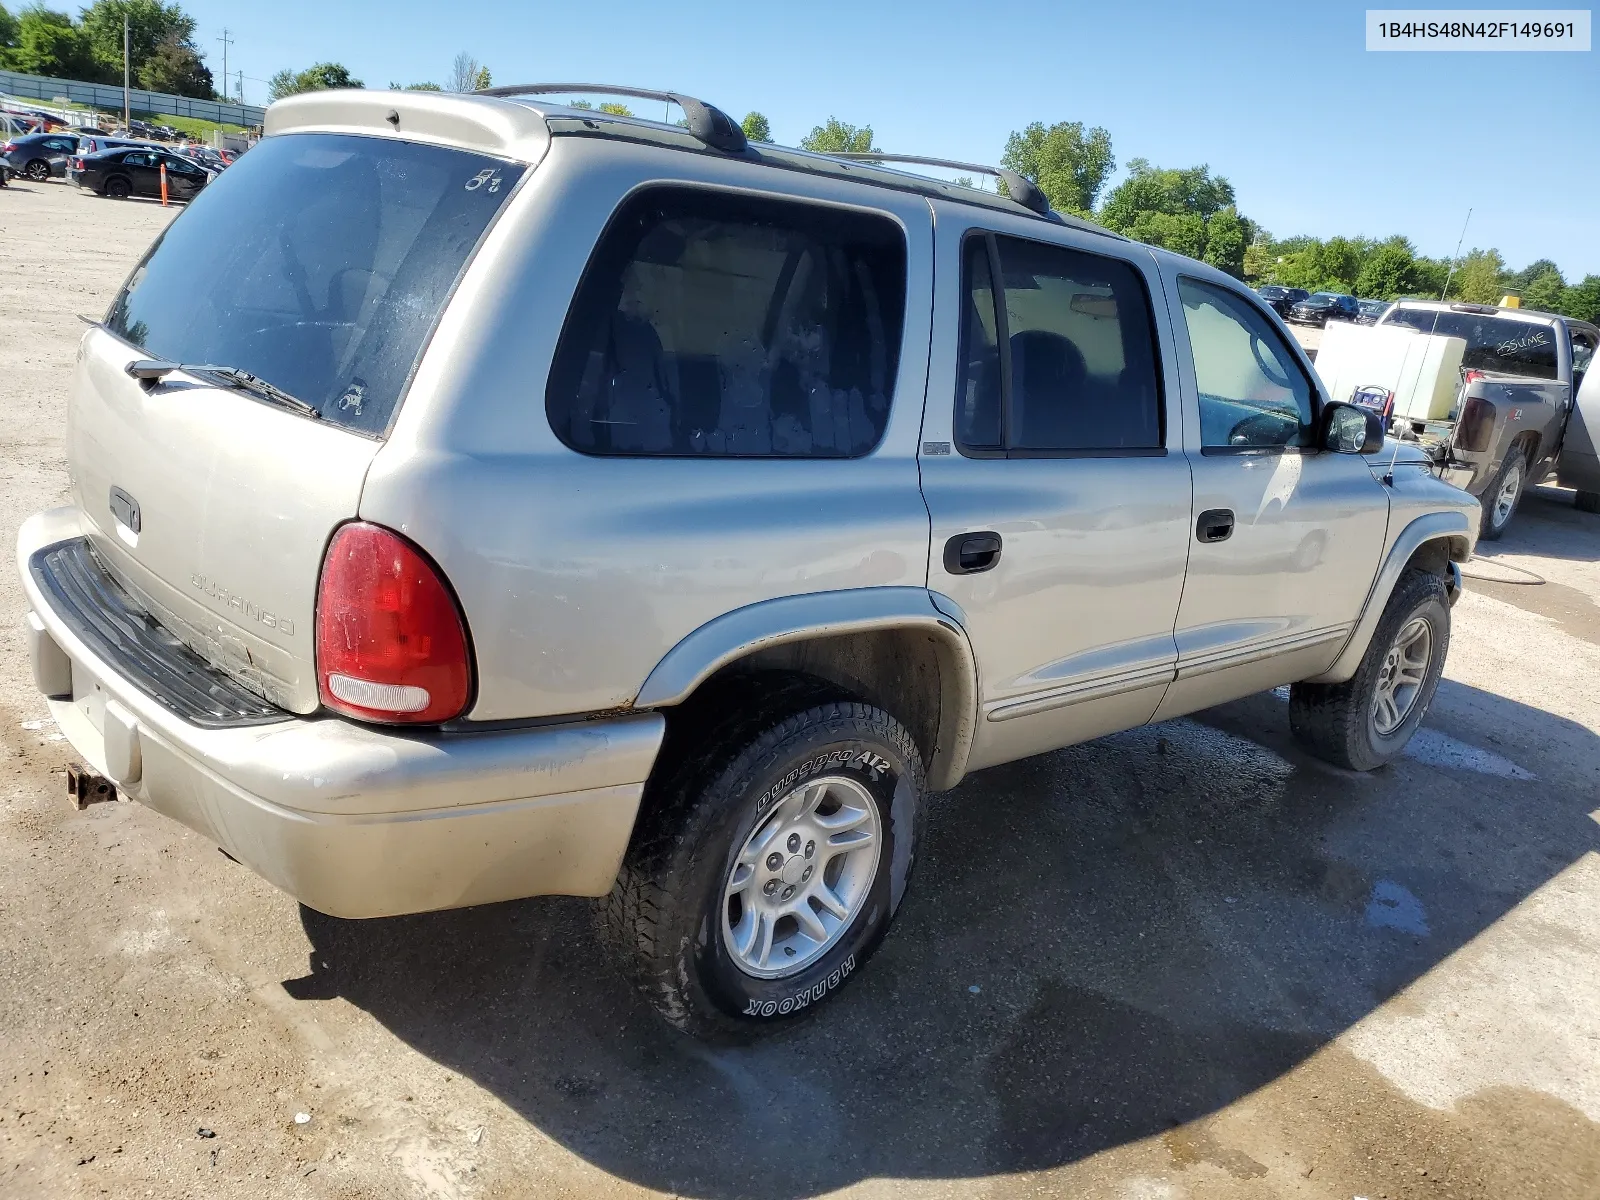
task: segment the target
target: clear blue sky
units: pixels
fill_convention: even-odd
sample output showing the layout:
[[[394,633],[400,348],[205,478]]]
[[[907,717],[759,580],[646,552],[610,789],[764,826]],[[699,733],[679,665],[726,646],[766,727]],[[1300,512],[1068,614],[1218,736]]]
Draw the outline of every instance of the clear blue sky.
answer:
[[[1600,53],[1366,53],[1362,4],[1333,0],[1316,3],[1126,3],[816,0],[808,3],[606,0],[560,4],[419,0],[276,0],[269,4],[181,0],[198,21],[197,40],[220,73],[222,27],[231,29],[230,69],[244,69],[247,100],[261,103],[274,70],[340,60],[370,86],[445,79],[455,52],[468,50],[491,67],[495,83],[578,79],[662,87],[693,93],[739,117],[754,108],[770,116],[776,140],[790,145],[830,115],[871,127],[887,150],[996,162],[1009,132],[1033,121],[1075,120],[1109,129],[1119,165],[1139,156],[1168,168],[1205,163],[1234,184],[1242,211],[1276,234],[1405,234],[1430,256],[1452,253],[1469,205],[1474,209],[1465,246],[1498,247],[1512,267],[1551,256],[1571,280],[1600,267]]]

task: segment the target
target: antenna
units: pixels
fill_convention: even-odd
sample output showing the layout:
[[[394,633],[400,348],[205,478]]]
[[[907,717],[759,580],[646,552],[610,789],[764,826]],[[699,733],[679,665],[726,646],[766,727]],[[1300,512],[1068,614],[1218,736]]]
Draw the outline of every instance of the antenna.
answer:
[[[1443,291],[1441,292],[1440,301],[1443,302],[1446,298],[1451,279],[1459,259],[1461,247],[1464,242],[1465,231],[1469,224],[1473,209],[1469,207],[1456,248],[1449,267]],[[1437,315],[1434,323],[1437,324]]]

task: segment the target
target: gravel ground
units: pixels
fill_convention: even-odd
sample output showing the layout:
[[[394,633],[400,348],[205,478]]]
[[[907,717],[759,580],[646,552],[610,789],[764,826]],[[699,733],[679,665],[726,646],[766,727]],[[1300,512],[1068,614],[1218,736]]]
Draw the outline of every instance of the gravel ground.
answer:
[[[19,586],[0,571],[0,1197],[311,1197],[735,1196],[1244,1198],[1461,1197],[1573,1198],[1600,1192],[1600,694],[1600,522],[1547,488],[1522,511],[1461,602],[1445,683],[1408,759],[1366,778],[1314,763],[1289,741],[1283,700],[1274,694],[980,774],[934,803],[926,853],[899,926],[869,971],[811,1022],[749,1049],[709,1050],[668,1031],[605,971],[581,902],[538,900],[421,917],[353,924],[308,913],[180,827],[132,804],[69,810],[60,776],[69,756],[25,676]],[[0,190],[0,458],[0,538],[64,493],[64,382],[84,313],[96,315],[171,211],[80,196],[61,183]],[[1525,587],[1515,567],[1551,581]]]

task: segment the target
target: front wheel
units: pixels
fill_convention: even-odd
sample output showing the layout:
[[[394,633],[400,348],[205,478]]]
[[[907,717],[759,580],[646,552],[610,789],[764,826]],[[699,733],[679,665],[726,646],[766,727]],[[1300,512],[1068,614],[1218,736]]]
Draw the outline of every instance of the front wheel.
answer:
[[[601,931],[645,995],[668,1022],[700,1038],[740,1037],[806,1013],[854,976],[880,943],[901,900],[914,858],[924,784],[921,758],[907,730],[880,708],[832,699],[785,718],[750,724],[708,754],[691,752],[652,795],[616,883],[600,914]]]
[[[50,168],[47,161],[35,159],[29,162],[23,171],[26,177],[35,182],[47,182],[50,176]]]
[[[1508,454],[1499,474],[1479,498],[1483,513],[1480,526],[1480,540],[1496,540],[1504,533],[1520,500],[1527,479],[1526,463],[1520,450],[1515,448]]]
[[[1396,585],[1358,670],[1350,680],[1336,684],[1295,683],[1290,690],[1290,722],[1292,732],[1313,754],[1335,765],[1367,772],[1399,757],[1424,718],[1442,675],[1450,634],[1450,610],[1445,583],[1439,576],[1409,570]]]
[[[115,199],[125,199],[130,195],[131,189],[129,181],[120,177],[114,177],[106,181],[104,188],[104,194],[108,197]]]

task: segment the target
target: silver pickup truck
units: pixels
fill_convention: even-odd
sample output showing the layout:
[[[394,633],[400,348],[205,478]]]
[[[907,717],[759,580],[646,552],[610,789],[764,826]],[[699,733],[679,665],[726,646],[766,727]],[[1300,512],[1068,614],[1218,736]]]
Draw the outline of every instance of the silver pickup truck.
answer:
[[[1465,339],[1462,379],[1451,420],[1443,422],[1397,421],[1399,434],[1419,440],[1438,463],[1445,478],[1478,497],[1482,506],[1480,538],[1496,539],[1504,532],[1525,489],[1551,477],[1576,490],[1579,509],[1600,513],[1600,461],[1596,453],[1600,432],[1600,372],[1590,371],[1600,340],[1600,330],[1589,323],[1558,315],[1509,307],[1405,300],[1393,305],[1377,324]]]
[[[862,968],[906,894],[929,789],[951,789],[970,772],[1288,684],[1290,725],[1313,754],[1357,770],[1391,761],[1421,722],[1445,664],[1452,604],[1476,537],[1476,502],[1435,478],[1414,445],[1392,463],[1378,415],[1325,398],[1307,360],[1263,301],[1218,270],[1055,214],[1026,180],[1010,175],[1004,198],[866,162],[747,143],[735,122],[692,97],[614,88],[680,105],[683,127],[565,106],[534,85],[477,96],[328,90],[274,104],[262,140],[172,223],[80,345],[66,424],[71,503],[28,520],[18,542],[35,681],[83,764],[71,777],[79,800],[117,793],[184,823],[309,906],[342,917],[376,917],[555,893],[601,898],[602,932],[660,1013],[696,1034],[735,1033],[809,1011]]]

